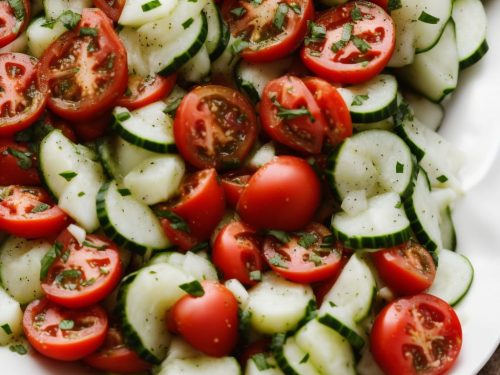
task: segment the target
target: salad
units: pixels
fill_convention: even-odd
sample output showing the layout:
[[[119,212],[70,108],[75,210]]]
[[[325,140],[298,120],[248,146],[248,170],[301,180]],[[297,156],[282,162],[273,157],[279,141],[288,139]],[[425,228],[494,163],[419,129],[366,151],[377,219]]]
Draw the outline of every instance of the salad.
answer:
[[[474,278],[473,264],[458,252],[452,214],[453,204],[463,193],[459,176],[464,156],[437,132],[445,114],[441,104],[456,89],[460,71],[479,61],[487,51],[485,11],[480,0],[379,0],[375,1],[245,0],[110,0],[46,1],[8,0],[0,3],[0,344],[23,356],[31,349],[58,361],[80,361],[97,372],[173,374],[444,374],[454,367],[462,346],[462,326],[453,308],[465,297]]]

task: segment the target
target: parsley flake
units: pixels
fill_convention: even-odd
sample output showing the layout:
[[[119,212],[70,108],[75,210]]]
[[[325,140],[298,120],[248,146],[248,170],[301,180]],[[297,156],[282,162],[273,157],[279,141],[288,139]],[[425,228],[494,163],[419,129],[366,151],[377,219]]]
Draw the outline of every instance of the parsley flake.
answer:
[[[420,21],[429,24],[437,24],[440,20],[440,18],[438,18],[429,14],[424,11],[422,11],[418,19]]]
[[[369,95],[363,94],[365,95],[355,95],[351,104],[351,106],[361,106],[365,101],[369,99]]]
[[[73,320],[62,320],[59,324],[59,328],[62,330],[70,330],[74,328],[75,324]]]
[[[205,292],[202,285],[201,284],[198,280],[195,280],[190,282],[179,285],[179,289],[180,288],[190,295],[194,297],[199,297],[204,296]]]
[[[59,173],[59,176],[63,177],[65,180],[69,182],[70,181],[79,174],[75,173],[77,172],[71,171],[67,171]]]
[[[46,277],[50,268],[56,259],[61,255],[61,251],[63,247],[60,243],[56,242],[51,248],[44,256],[41,261],[40,280],[44,280]]]
[[[141,10],[142,8],[143,12],[146,12],[161,6],[161,2],[158,0],[154,0],[150,1],[141,5]]]
[[[398,161],[396,164],[396,173],[404,173],[404,164],[403,164]]]

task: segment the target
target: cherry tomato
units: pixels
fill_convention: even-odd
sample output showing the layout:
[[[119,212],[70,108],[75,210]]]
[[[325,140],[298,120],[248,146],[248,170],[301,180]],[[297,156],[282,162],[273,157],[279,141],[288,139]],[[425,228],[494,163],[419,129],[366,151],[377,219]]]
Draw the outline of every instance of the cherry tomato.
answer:
[[[422,292],[431,286],[436,274],[436,268],[432,257],[428,251],[415,241],[410,241],[392,248],[378,251],[372,254],[373,261],[382,280],[395,292],[400,295],[405,295],[414,294]]]
[[[306,42],[301,52],[301,56],[305,65],[320,77],[336,82],[356,84],[366,81],[373,77],[382,71],[390,59],[395,45],[395,28],[392,19],[381,7],[366,1],[353,1],[337,7],[331,8],[317,18],[314,23],[326,30],[326,37],[312,36]]]
[[[320,152],[323,144],[324,131],[327,127],[325,119],[313,95],[306,86],[299,78],[291,76],[285,76],[271,81],[264,88],[260,105],[260,112],[263,128],[272,139],[298,151],[308,153],[315,154]]]
[[[128,88],[121,98],[118,98],[117,105],[125,107],[130,110],[134,110],[162,99],[168,95],[172,90],[176,81],[176,74],[164,77],[157,75],[153,77],[146,77],[146,78],[136,75],[130,75],[128,78]]]
[[[158,207],[158,212],[164,212],[160,218],[160,222],[165,234],[169,240],[172,244],[178,247],[181,252],[186,252],[192,249],[201,242],[191,232],[191,231],[187,225],[184,227],[174,220],[168,219],[164,213],[170,211],[169,207],[164,205]]]
[[[284,238],[279,239],[272,235],[268,236],[264,242],[263,251],[264,256],[269,265],[276,273],[289,280],[301,283],[309,283],[316,282],[330,278],[337,274],[342,267],[341,254],[334,246],[332,235],[328,229],[321,224],[313,223],[306,227],[303,231],[286,235],[286,242],[282,242]]]
[[[108,320],[104,309],[97,305],[83,309],[71,310],[54,304],[46,299],[36,300],[29,304],[24,313],[23,320],[23,327],[25,335],[32,346],[39,352],[47,357],[64,361],[71,361],[78,360],[90,354],[100,347],[105,340],[108,327]]]
[[[97,351],[84,358],[84,362],[90,366],[96,369],[107,372],[128,373],[133,373],[146,371],[150,369],[151,365],[143,360],[132,350],[125,345],[123,337],[121,333],[118,329],[112,327],[108,331],[104,345]]]
[[[111,112],[108,112],[95,119],[83,121],[78,121],[72,122],[72,127],[77,135],[79,139],[85,142],[90,142],[95,140],[104,136],[111,127],[111,125],[113,122],[113,118]]]
[[[238,203],[237,211],[244,221],[257,228],[275,229],[289,231],[299,230],[310,222],[320,202],[320,182],[314,171],[307,162],[300,158],[291,156],[278,156],[258,170],[251,178]]]
[[[48,299],[60,305],[70,308],[80,308],[90,306],[104,299],[119,283],[122,273],[122,268],[118,248],[106,238],[94,235],[88,235],[81,246],[69,231],[65,230],[56,240],[55,246],[59,246],[59,252],[57,258],[50,267],[41,285]]]
[[[46,85],[35,82],[38,69],[37,59],[28,55],[20,53],[1,53],[0,56],[0,90],[0,136],[11,135],[30,126],[33,123],[42,115],[45,104],[47,100],[47,89]],[[1,2],[2,5],[7,2]]]
[[[312,93],[324,116],[326,126],[324,130],[331,146],[335,146],[339,144],[346,138],[352,136],[352,123],[349,109],[344,100],[335,87],[320,78],[311,77],[307,77],[302,79],[306,86]]]
[[[376,361],[383,371],[388,375],[422,375],[438,375],[446,373],[454,364],[459,354],[462,343],[462,331],[460,322],[453,308],[444,301],[434,296],[425,294],[420,294],[396,300],[387,305],[378,315],[375,319],[370,338],[371,350]]]
[[[122,11],[125,4],[125,0],[94,0],[94,5],[99,8],[114,22],[118,22]]]
[[[85,8],[82,13],[81,21],[75,29],[64,34],[51,44],[41,57],[38,78],[39,86],[48,87],[50,91],[50,96],[47,104],[52,111],[61,117],[71,120],[80,121],[97,118],[112,108],[125,91],[128,79],[127,57],[125,48],[115,32],[110,21],[102,11],[96,8]]]
[[[13,235],[28,238],[37,238],[50,236],[58,233],[69,224],[69,218],[59,207],[52,203],[49,196],[43,189],[35,187],[25,187],[13,185],[1,188],[0,213],[0,229]]]
[[[30,20],[31,7],[29,0],[22,0],[16,4],[20,8],[14,8],[9,1],[0,1],[0,47],[4,47],[17,38],[17,36],[23,32],[27,26]]]
[[[244,96],[235,90],[226,87],[215,85],[208,85],[195,88],[184,97],[177,110],[174,123],[174,133],[176,144],[180,153],[189,163],[198,168],[215,168],[219,169],[238,166],[249,152],[254,144],[257,136],[257,124],[254,109]]]
[[[255,230],[239,220],[225,225],[218,234],[214,242],[212,250],[212,260],[215,265],[222,273],[224,279],[237,279],[243,284],[249,286],[256,284],[263,269],[263,264],[260,249],[261,241]],[[251,272],[258,272],[257,277]]]
[[[238,337],[238,302],[232,293],[224,286],[216,282],[210,281],[204,281],[201,283],[204,290],[203,296],[197,297],[186,295],[176,302],[171,311],[171,318],[176,329],[185,339],[189,343],[196,349],[208,355],[218,357],[225,356],[231,353],[236,345]]]
[[[243,191],[247,185],[251,175],[234,175],[230,174],[222,177],[222,185],[227,203],[230,207],[235,208]]]
[[[12,140],[6,139],[0,139],[0,186],[17,185],[24,185],[33,186],[40,185],[40,179],[36,165],[36,155],[28,149],[27,145],[21,143],[17,143]]]
[[[265,0],[253,2],[242,0],[224,1],[222,8],[222,15],[228,23],[231,32],[234,37],[241,38],[244,42],[248,43],[248,47],[243,50],[241,55],[246,60],[253,62],[261,62],[272,61],[287,56],[300,45],[307,31],[307,22],[314,17],[313,1],[309,0]]]

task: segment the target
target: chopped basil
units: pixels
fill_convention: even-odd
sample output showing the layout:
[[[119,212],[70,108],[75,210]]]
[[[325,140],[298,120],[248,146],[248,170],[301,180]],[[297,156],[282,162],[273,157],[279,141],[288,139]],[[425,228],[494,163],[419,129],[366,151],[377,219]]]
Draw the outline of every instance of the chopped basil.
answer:
[[[335,242],[335,238],[333,235],[329,235],[329,236],[324,237],[320,246],[322,248],[330,248],[334,246]]]
[[[81,27],[79,32],[80,36],[90,36],[94,37],[97,36],[98,33],[97,28],[89,27]]]
[[[46,19],[44,23],[40,26],[42,27],[50,29],[53,29],[57,21],[57,19]]]
[[[230,13],[236,16],[236,17],[240,17],[246,13],[246,9],[242,7],[238,7],[231,10]]]
[[[207,242],[201,242],[189,249],[188,251],[195,253],[209,248],[209,243]]]
[[[81,197],[85,195],[85,192],[82,191],[78,193],[78,197]]]
[[[74,269],[68,269],[63,271],[57,275],[56,280],[56,281],[60,282],[66,279],[79,279],[82,277],[82,273],[80,270]]]
[[[7,335],[11,335],[13,333],[11,328],[9,324],[4,324],[0,326],[1,329],[2,327],[2,329]]]
[[[66,29],[71,30],[75,28],[80,21],[81,17],[81,15],[70,10],[65,10],[58,18],[58,20],[63,24]]]
[[[351,104],[351,106],[361,106],[364,102],[365,101],[369,99],[369,95],[365,95],[367,94],[363,95],[355,95]]]
[[[302,9],[301,9],[300,5],[299,5],[296,3],[292,3],[288,4],[288,5],[290,9],[291,8],[296,14],[300,15],[302,13]]]
[[[322,258],[315,253],[310,251],[308,259],[309,261],[314,263],[316,267],[320,266],[324,264]]]
[[[106,275],[109,274],[110,270],[104,267],[100,267],[99,270],[99,271],[102,275]]]
[[[309,357],[309,353],[306,353],[299,363],[299,364],[306,363],[308,361]]]
[[[31,210],[31,213],[38,213],[43,212],[49,209],[50,207],[50,205],[43,203],[41,203],[39,204]]]
[[[394,119],[395,125],[400,125],[406,120],[412,121],[413,119],[413,114],[408,104],[404,102],[399,105],[397,110],[394,116]]]
[[[263,0],[250,0],[251,3],[255,6],[261,5]]]
[[[60,243],[56,242],[51,248],[44,256],[41,261],[40,280],[44,280],[46,277],[50,268],[54,262],[61,254],[62,246]]]
[[[194,280],[194,281],[186,283],[179,285],[179,289],[180,288],[190,295],[195,297],[199,297],[204,296],[205,292],[202,285],[201,284],[198,280]]]
[[[89,248],[93,248],[98,250],[100,251],[105,250],[109,247],[106,245],[96,245],[90,241],[84,240],[82,243],[82,245],[87,247]]]
[[[290,235],[286,232],[278,230],[268,230],[267,229],[266,234],[274,237],[283,243],[286,243],[290,241]]]
[[[173,100],[172,100],[167,103],[165,108],[163,111],[164,113],[169,115],[171,116],[175,116],[176,111],[179,106],[181,101],[182,101],[182,98],[177,98]]]
[[[304,39],[304,43],[307,45],[311,43],[314,43],[322,41],[326,36],[326,30],[324,26],[317,24],[316,23],[312,21],[308,21],[308,36]]]
[[[161,6],[161,2],[158,0],[154,0],[150,1],[141,5],[143,12],[146,12]]]
[[[300,234],[301,236],[297,243],[302,247],[306,249],[318,242],[319,239],[318,236],[314,233],[305,232]]]
[[[371,46],[363,39],[356,36],[352,36],[352,41],[355,46],[360,52],[364,53],[370,50],[371,48]]]
[[[251,324],[252,312],[247,310],[243,310],[239,309],[238,311],[239,325],[238,330],[240,335],[239,335],[243,340],[244,341],[248,340],[251,332]]]
[[[238,38],[233,43],[230,48],[231,53],[233,56],[238,55],[242,51],[250,46],[250,43],[242,39]]]
[[[260,353],[253,355],[251,358],[255,365],[259,371],[264,371],[270,369],[275,368],[275,366],[269,363],[268,364],[266,353]]]
[[[116,113],[115,118],[116,120],[121,122],[124,121],[129,120],[127,119],[131,118],[131,114],[128,112],[122,112],[117,114]]]
[[[389,11],[389,12],[402,8],[402,5],[401,0],[388,0],[388,4],[387,8]]]
[[[16,344],[18,345],[13,345],[9,346],[9,350],[12,352],[14,352],[21,355],[24,355],[28,353],[28,351],[25,346],[21,344]]]
[[[422,11],[418,19],[420,21],[429,24],[437,24],[440,20],[440,18],[435,17],[429,14],[424,11]]]
[[[118,189],[119,194],[122,196],[129,196],[131,195],[131,191],[129,189],[123,188],[122,189]]]
[[[82,281],[80,284],[82,286],[89,286],[94,284],[96,280],[95,278],[90,278],[90,279]]]
[[[357,21],[362,20],[363,16],[362,15],[361,9],[356,6],[352,9],[351,14],[351,18],[353,21]]]
[[[65,264],[67,262],[71,253],[71,251],[69,250],[67,250],[65,251],[61,254],[61,261],[62,259]]]
[[[394,207],[398,209],[402,207],[402,203],[400,200],[399,203],[398,201]]]
[[[198,1],[196,0],[188,0],[188,2],[191,2],[195,3]]]
[[[396,164],[396,173],[404,173],[404,164],[403,164],[398,161]]]
[[[75,173],[77,172],[71,171],[67,171],[59,173],[59,176],[63,177],[65,180],[69,182],[70,181],[79,174]]]
[[[277,254],[275,255],[269,259],[269,263],[272,265],[282,268],[288,268],[284,261],[280,255]]]
[[[341,38],[341,42],[342,41],[346,43],[351,39],[353,28],[353,24],[349,23],[346,23],[343,27]]]
[[[188,225],[184,220],[184,219],[179,216],[173,212],[168,210],[156,210],[155,212],[158,217],[168,219],[170,223],[170,225],[173,229],[180,230],[185,232],[190,233],[190,229]]]
[[[23,0],[7,0],[7,1],[12,9],[15,17],[18,21],[22,21],[24,19],[25,15],[25,9]]]
[[[17,150],[12,148],[8,148],[7,151],[8,153],[16,158],[16,162],[19,167],[24,170],[31,168],[33,164],[31,159],[31,155],[33,155],[29,152],[25,152]]]
[[[249,272],[249,276],[250,280],[257,281],[261,281],[262,279],[262,272],[258,270],[257,270]]]
[[[448,179],[445,175],[440,175],[442,176],[437,177],[437,180],[442,183],[444,183],[449,180]]]
[[[69,330],[73,329],[75,325],[73,320],[62,320],[59,324],[59,328],[62,330]]]
[[[184,23],[182,23],[183,28],[185,29],[189,28],[189,27],[194,21],[194,19],[192,18],[187,19]]]
[[[279,30],[282,30],[285,20],[285,18],[288,12],[289,8],[287,4],[285,3],[280,3],[277,8],[274,17],[273,21],[273,25]]]
[[[272,103],[273,101],[274,106],[278,108],[277,115],[279,117],[286,120],[292,119],[303,116],[308,116],[311,122],[313,123],[315,122],[315,118],[307,108],[303,106],[299,108],[295,109],[289,109],[282,106],[278,101],[274,95],[271,99]]]

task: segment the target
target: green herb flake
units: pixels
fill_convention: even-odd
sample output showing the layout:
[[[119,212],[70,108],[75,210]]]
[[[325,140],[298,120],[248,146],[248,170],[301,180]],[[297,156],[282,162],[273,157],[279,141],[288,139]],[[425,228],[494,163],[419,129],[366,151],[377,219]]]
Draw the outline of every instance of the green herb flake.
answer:
[[[253,355],[251,358],[257,368],[260,372],[263,371],[274,368],[276,367],[274,366],[267,361],[267,357],[265,353],[260,353]]]
[[[242,51],[250,46],[250,43],[242,39],[238,38],[232,44],[230,48],[231,54],[234,56],[240,54]]]
[[[8,153],[16,158],[16,162],[19,167],[24,170],[26,170],[32,167],[33,163],[32,162],[31,155],[33,155],[29,152],[25,152],[11,148],[8,148],[7,151]]]
[[[344,24],[341,37],[341,41],[345,42],[346,43],[350,41],[351,39],[353,28],[353,24],[349,23],[345,23],[347,24]]]
[[[246,9],[242,7],[238,7],[233,9],[229,12],[239,18],[240,17],[246,13]]]
[[[18,354],[23,355],[27,354],[28,352],[27,348],[24,345],[20,344],[16,344],[18,345],[13,345],[9,346],[9,350]]]
[[[402,203],[400,200],[399,203],[398,201],[394,207],[398,209],[402,207]]]
[[[75,324],[73,320],[62,320],[59,324],[59,328],[62,330],[71,330],[74,328]]]
[[[368,52],[371,48],[371,46],[363,39],[356,36],[352,36],[352,41],[355,46],[360,52],[364,53]]]
[[[334,246],[335,242],[335,238],[333,235],[329,235],[329,236],[324,237],[320,246],[322,248],[331,248]]]
[[[299,108],[295,109],[290,109],[282,106],[277,99],[276,96],[272,96],[271,101],[277,109],[278,107],[277,116],[283,119],[288,120],[303,116],[308,116],[311,122],[313,123],[315,122],[315,118],[307,108],[303,106]]]
[[[308,21],[308,35],[303,42],[307,45],[313,43],[320,42],[325,39],[326,35],[326,30],[324,26],[317,24],[316,23],[312,21]]]
[[[287,5],[291,8],[293,12],[299,15],[303,12],[302,11],[301,6],[296,3],[291,3]]]
[[[78,197],[81,197],[85,195],[85,192],[82,191],[78,193]]]
[[[158,217],[167,219],[170,223],[170,226],[174,229],[183,231],[187,233],[190,233],[190,229],[188,225],[184,220],[183,218],[171,211],[167,210],[156,210],[155,212]]]
[[[420,21],[429,24],[437,24],[440,20],[440,18],[435,17],[429,14],[424,11],[422,11],[418,19]]]
[[[275,255],[269,259],[269,263],[277,267],[284,268],[288,268],[281,256],[278,254]]]
[[[104,267],[100,267],[99,270],[100,274],[105,275],[109,274],[110,272],[110,270]]]
[[[59,176],[63,177],[65,180],[69,182],[70,181],[79,174],[75,173],[77,172],[71,171],[67,171],[59,173]]]
[[[141,5],[141,8],[143,12],[146,12],[154,9],[161,6],[161,2],[158,0],[154,0],[150,1]]]
[[[60,243],[56,242],[51,248],[44,256],[41,261],[40,280],[44,280],[46,277],[50,268],[54,262],[61,254],[62,246]]]
[[[106,250],[109,247],[106,245],[97,245],[89,241],[85,240],[82,243],[83,246],[90,248],[96,249],[100,251]]]
[[[308,258],[309,261],[313,263],[314,263],[315,266],[318,267],[324,264],[322,259],[320,256],[313,252],[310,252]]]
[[[131,114],[128,112],[123,112],[115,114],[115,119],[120,122],[128,120],[130,117],[131,119]]]
[[[26,11],[25,9],[23,0],[7,0],[7,1],[12,9],[15,17],[18,21],[23,21],[25,17],[25,13]]]
[[[130,196],[131,195],[131,191],[129,189],[125,188],[120,188],[122,189],[118,189],[119,194],[124,197],[126,196]]]
[[[189,28],[194,21],[194,19],[192,18],[187,19],[184,23],[182,23],[183,28],[185,29]]]
[[[49,29],[53,29],[57,21],[56,19],[46,19],[44,23],[40,25],[42,26],[41,27],[47,28]]]
[[[50,207],[50,205],[43,203],[41,203],[39,204],[31,210],[31,213],[38,213],[43,212],[49,209]]]
[[[396,173],[401,174],[399,173],[404,173],[404,164],[403,164],[398,161],[396,164]]]
[[[287,232],[278,230],[267,230],[265,234],[269,235],[274,237],[282,243],[286,243],[290,241],[290,236]]]
[[[285,20],[285,18],[288,12],[289,8],[287,4],[285,3],[280,3],[276,10],[273,21],[273,25],[279,30],[282,30]]]
[[[189,249],[188,251],[195,253],[209,248],[209,243],[207,242],[201,242]]]
[[[0,326],[1,329],[2,327],[2,329],[7,335],[11,335],[13,333],[11,328],[9,324],[4,324]]]
[[[306,249],[318,242],[319,239],[318,236],[314,233],[305,232],[300,234],[300,237],[298,241],[298,245]]]
[[[441,183],[445,183],[447,180],[448,182],[448,180],[447,176],[443,175],[442,175],[438,177],[437,176],[437,181],[439,181]]]
[[[391,12],[395,10],[403,8],[402,7],[402,5],[401,0],[389,0],[387,8],[389,12]]]
[[[354,21],[359,21],[363,19],[363,16],[361,10],[356,6],[352,9],[351,14],[351,19]]]
[[[98,35],[98,31],[97,28],[89,27],[81,27],[79,32],[80,36],[90,36],[95,37]]]
[[[179,285],[179,289],[180,288],[190,295],[194,297],[199,297],[204,296],[205,292],[202,285],[201,284],[198,280],[195,280],[190,282]]]
[[[176,99],[168,101],[168,102],[164,110],[163,109],[163,113],[167,114],[173,117],[174,116],[175,116],[178,106],[179,108],[180,103],[182,100],[182,98],[176,98]]]
[[[299,364],[306,363],[308,362],[309,358],[309,353],[306,353],[299,363]]]
[[[254,270],[249,273],[249,276],[250,280],[257,281],[261,281],[262,279],[262,272],[258,270]]]
[[[66,29],[71,30],[75,28],[78,24],[80,22],[81,16],[81,15],[70,10],[65,10],[58,18],[58,20],[63,24]]]
[[[369,99],[369,95],[365,95],[367,94],[363,95],[355,95],[351,104],[351,106],[361,106],[365,101]]]

